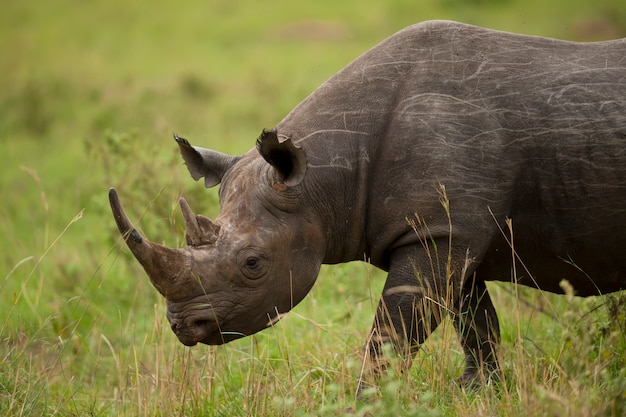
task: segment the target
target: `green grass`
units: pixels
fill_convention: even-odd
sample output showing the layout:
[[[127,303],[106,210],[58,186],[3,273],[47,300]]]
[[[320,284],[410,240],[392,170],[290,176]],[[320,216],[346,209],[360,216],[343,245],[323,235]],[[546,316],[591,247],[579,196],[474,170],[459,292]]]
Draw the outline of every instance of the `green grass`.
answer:
[[[218,211],[216,193],[190,180],[171,139],[172,131],[189,138],[193,143],[237,154],[250,148],[262,128],[272,126],[320,83],[375,43],[410,23],[434,18],[459,20],[494,28],[573,39],[595,39],[626,34],[626,17],[619,0],[545,2],[537,0],[321,1],[314,2],[190,1],[183,3],[108,1],[77,2],[61,1],[7,2],[0,8],[0,217],[0,415],[23,416],[56,415],[138,416],[339,415],[354,405],[354,392],[360,369],[360,353],[385,275],[362,263],[323,268],[316,286],[302,304],[273,328],[225,346],[184,348],[168,328],[162,301],[141,269],[121,243],[108,207],[107,189],[114,185],[121,191],[132,219],[153,239],[174,246],[182,245],[183,227],[175,202],[183,193],[197,211],[214,217]],[[519,298],[511,285],[492,285],[502,324],[505,383],[478,393],[465,393],[451,383],[461,370],[461,351],[449,322],[426,343],[409,375],[390,375],[370,401],[359,404],[355,414],[456,416],[491,415],[619,415],[624,413],[626,384],[623,298],[579,300],[521,289]]]

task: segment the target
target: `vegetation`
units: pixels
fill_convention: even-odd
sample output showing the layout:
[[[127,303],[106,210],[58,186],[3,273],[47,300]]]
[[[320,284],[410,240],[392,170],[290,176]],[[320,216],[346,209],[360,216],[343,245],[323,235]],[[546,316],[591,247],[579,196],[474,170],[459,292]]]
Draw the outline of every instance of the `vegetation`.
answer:
[[[107,188],[117,186],[133,219],[150,238],[174,246],[182,245],[182,221],[175,204],[183,193],[197,211],[214,217],[218,211],[216,193],[189,179],[170,137],[173,131],[201,145],[236,154],[249,149],[263,127],[271,127],[324,80],[375,43],[410,23],[434,18],[459,20],[506,30],[581,40],[626,36],[626,18],[620,0],[559,0],[551,2],[532,0],[318,1],[314,2],[191,0],[184,3],[112,0],[84,2],[34,0],[30,2],[7,1],[0,8],[0,133],[0,361],[0,414],[12,416],[136,416],[340,415],[353,406],[355,415],[480,416],[484,415],[617,416],[626,413],[626,296],[581,300],[572,296],[558,297],[509,285],[491,285],[502,322],[504,382],[477,392],[465,392],[450,382],[459,374],[463,359],[451,325],[443,325],[424,346],[410,374],[390,375],[368,399],[355,405],[354,392],[360,369],[361,345],[370,326],[385,275],[363,263],[325,267],[309,297],[274,328],[221,347],[183,347],[168,328],[162,300],[119,239],[107,202]]]

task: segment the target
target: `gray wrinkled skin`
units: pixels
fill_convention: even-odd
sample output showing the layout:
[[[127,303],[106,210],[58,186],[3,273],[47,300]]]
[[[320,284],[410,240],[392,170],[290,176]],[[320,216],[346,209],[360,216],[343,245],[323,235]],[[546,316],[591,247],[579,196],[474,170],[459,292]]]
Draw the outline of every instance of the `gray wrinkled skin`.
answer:
[[[204,178],[206,187],[220,184],[221,215],[214,221],[192,213],[185,201],[181,203],[187,226],[187,248],[170,250],[141,238],[125,216],[114,189],[110,196],[116,220],[130,247],[168,303],[167,316],[177,337],[186,345],[223,343],[262,330],[299,302],[313,285],[321,264],[366,260],[389,273],[365,353],[370,369],[375,375],[386,367],[379,345],[391,342],[406,359],[407,367],[418,346],[450,311],[467,358],[462,382],[480,381],[498,369],[495,348],[499,342],[498,319],[484,282],[490,280],[511,281],[553,292],[562,292],[560,282],[566,278],[581,297],[621,290],[626,284],[626,39],[593,43],[575,43],[494,31],[452,22],[434,21],[413,25],[375,46],[322,85],[275,127],[262,135],[256,148],[237,158],[193,146],[177,137],[181,152],[194,179]],[[507,220],[512,219],[516,277],[512,278],[513,259]]]

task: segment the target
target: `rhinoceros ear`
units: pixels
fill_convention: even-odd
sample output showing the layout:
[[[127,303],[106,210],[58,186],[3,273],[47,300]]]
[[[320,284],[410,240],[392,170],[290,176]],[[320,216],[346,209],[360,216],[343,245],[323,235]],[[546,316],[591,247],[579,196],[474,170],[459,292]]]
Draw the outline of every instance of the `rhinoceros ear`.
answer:
[[[257,149],[261,155],[268,163],[274,167],[278,174],[279,180],[288,186],[294,186],[300,183],[304,177],[307,167],[307,161],[303,149],[295,145],[289,137],[277,134],[276,130],[264,130],[257,141]]]
[[[193,146],[185,139],[174,135],[174,138],[178,144],[182,156],[193,179],[197,180],[203,177],[205,178],[205,187],[210,188],[220,183],[225,172],[235,164],[239,159],[239,157],[229,155],[203,148]]]

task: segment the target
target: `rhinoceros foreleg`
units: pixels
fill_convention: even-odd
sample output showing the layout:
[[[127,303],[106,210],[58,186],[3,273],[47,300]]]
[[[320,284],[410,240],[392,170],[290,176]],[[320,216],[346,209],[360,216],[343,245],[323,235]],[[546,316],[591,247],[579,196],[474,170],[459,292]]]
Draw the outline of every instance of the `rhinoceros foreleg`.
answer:
[[[433,279],[420,276],[416,269],[415,251],[410,247],[402,251],[396,251],[393,256],[388,276],[377,311],[373,326],[364,348],[364,365],[358,388],[357,393],[380,377],[390,365],[391,359],[386,353],[386,347],[392,347],[401,359],[401,371],[409,369],[413,358],[421,343],[435,330],[445,314],[445,310],[440,301],[444,296],[446,290],[435,284]]]
[[[454,316],[455,326],[465,353],[465,369],[458,381],[463,385],[482,384],[493,377],[497,377],[498,365],[496,349],[500,341],[500,332],[498,318],[484,281],[475,280],[467,285],[460,303],[459,313]]]
[[[415,250],[408,248],[394,253],[389,272],[370,335],[364,349],[365,354],[363,371],[359,384],[357,393],[383,374],[391,362],[390,358],[385,355],[385,346],[392,346],[402,359],[401,370],[409,369],[413,358],[419,347],[436,328],[448,312],[453,314],[455,326],[464,350],[466,366],[459,382],[466,385],[484,382],[494,374],[498,368],[496,349],[500,339],[498,318],[484,282],[475,280],[463,290],[456,284],[462,280],[452,272],[463,270],[461,266],[448,268],[433,266],[433,258],[425,255],[422,264]],[[438,276],[435,271],[446,271],[443,275],[452,273],[452,276]]]

